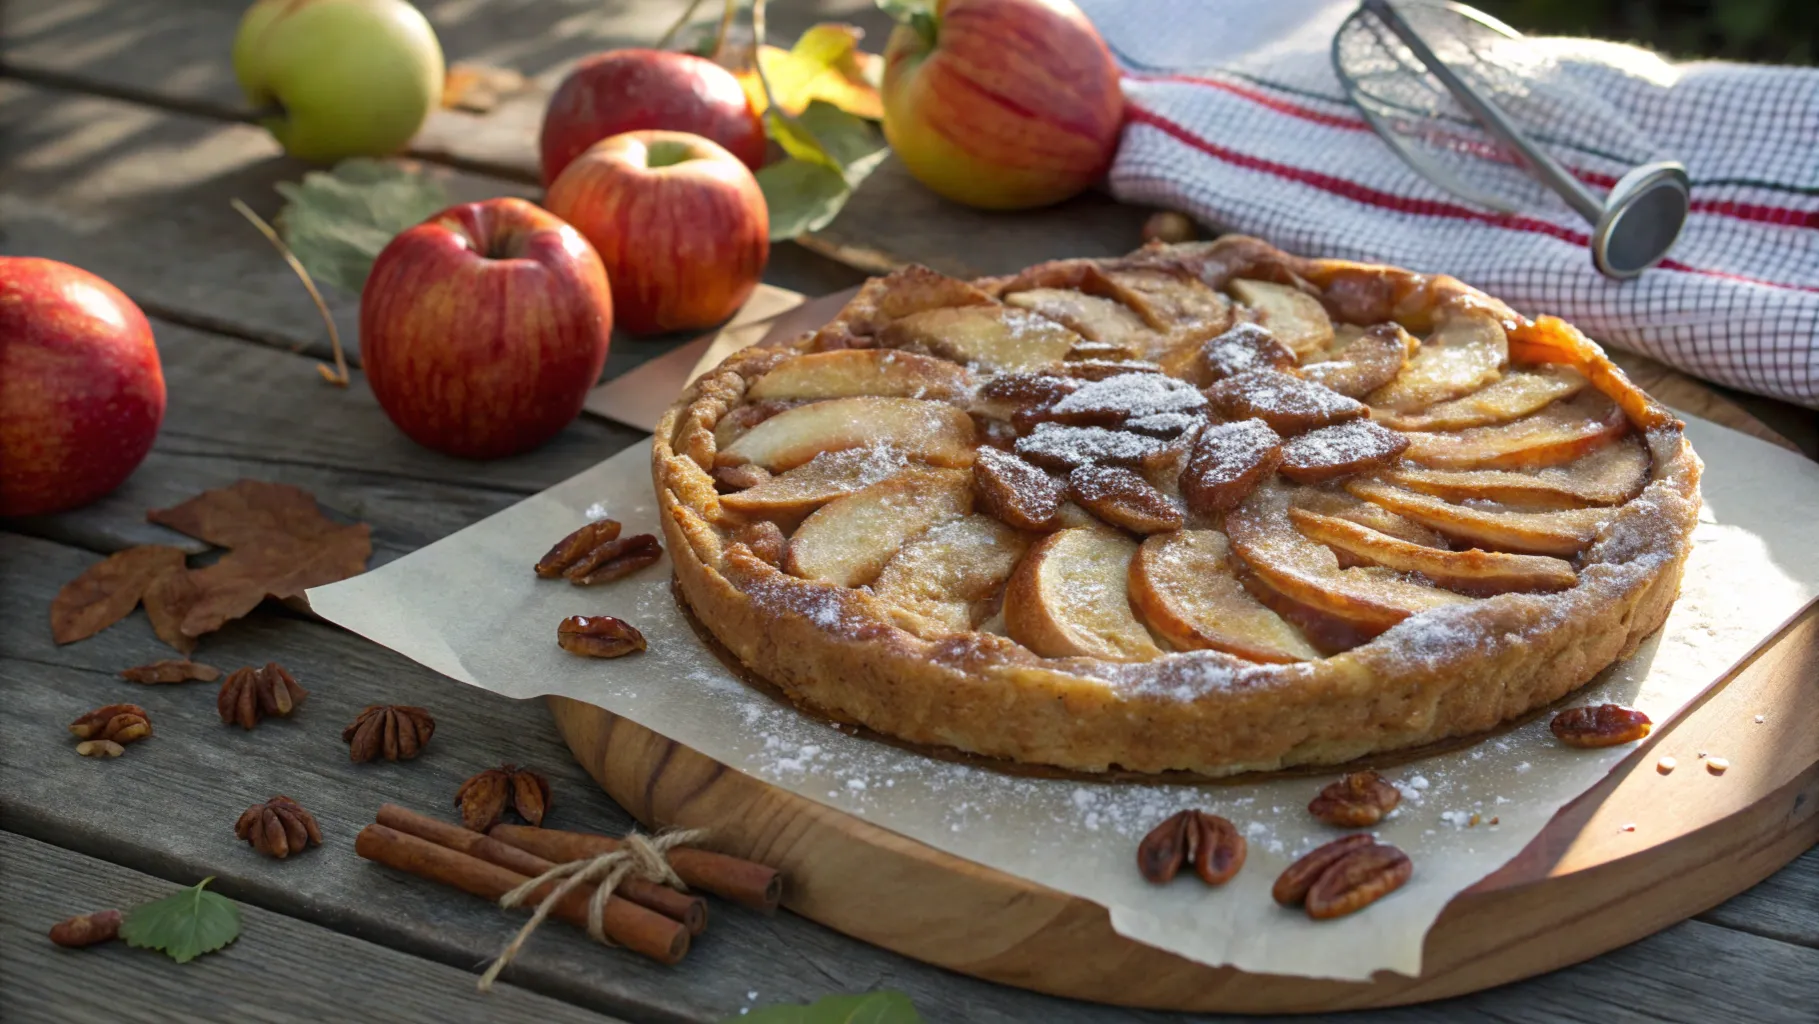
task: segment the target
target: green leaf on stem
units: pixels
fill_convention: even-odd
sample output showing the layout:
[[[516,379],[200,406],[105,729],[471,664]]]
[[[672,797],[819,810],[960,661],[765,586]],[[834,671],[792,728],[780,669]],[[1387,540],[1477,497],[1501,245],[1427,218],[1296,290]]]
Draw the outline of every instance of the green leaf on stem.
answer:
[[[358,295],[379,252],[400,232],[419,223],[448,206],[450,199],[438,181],[399,164],[365,158],[353,158],[336,165],[331,172],[309,171],[300,183],[280,182],[275,188],[287,201],[277,218],[277,226],[286,244],[312,276]]]
[[[212,880],[212,875],[193,887],[184,889],[168,897],[140,905],[125,913],[118,934],[129,946],[160,950],[179,963],[186,963],[200,955],[218,950],[235,940],[240,934],[241,918],[238,906],[226,898],[203,888]]]
[[[792,239],[827,226],[839,212],[859,185],[889,153],[882,135],[867,122],[826,102],[814,101],[797,119],[770,115],[766,119],[772,135],[790,156],[760,170],[756,176],[769,208],[772,240]]]
[[[922,1019],[907,996],[898,991],[879,991],[858,995],[827,996],[810,1005],[776,1005],[754,1010],[745,1015],[728,1017],[720,1024],[850,1024],[921,1024]]]
[[[875,0],[876,6],[898,23],[912,27],[921,38],[924,48],[931,48],[936,44],[938,26],[933,3],[928,0]]]

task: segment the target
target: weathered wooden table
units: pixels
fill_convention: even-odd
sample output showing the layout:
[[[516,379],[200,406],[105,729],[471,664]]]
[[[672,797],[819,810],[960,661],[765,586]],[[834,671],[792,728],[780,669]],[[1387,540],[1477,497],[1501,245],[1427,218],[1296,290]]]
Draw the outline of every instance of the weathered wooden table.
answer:
[[[243,124],[225,55],[243,0],[12,0],[6,6],[0,88],[0,252],[61,258],[110,278],[153,316],[171,401],[157,449],[122,490],[80,512],[0,524],[0,1004],[9,1020],[714,1020],[752,1006],[883,987],[905,990],[929,1020],[1159,1021],[1164,1016],[1067,1003],[955,976],[860,944],[790,914],[767,919],[716,903],[713,926],[682,966],[668,969],[591,944],[578,931],[554,925],[539,935],[489,998],[473,994],[474,973],[518,923],[484,903],[357,860],[351,838],[383,801],[438,809],[468,774],[507,759],[545,771],[557,791],[551,825],[619,833],[631,825],[568,757],[541,702],[517,703],[452,683],[388,651],[272,605],[206,639],[199,658],[227,667],[276,659],[293,669],[313,694],[298,716],[247,732],[219,725],[208,684],[144,688],[117,679],[118,669],[169,655],[140,615],[68,648],[52,644],[45,611],[58,586],[107,553],[138,542],[193,543],[145,522],[143,512],[244,477],[300,484],[336,513],[374,525],[375,566],[438,539],[643,439],[636,432],[585,417],[534,454],[487,464],[450,460],[414,446],[388,424],[359,377],[345,391],[321,384],[310,364],[326,347],[320,322],[296,282],[226,202],[237,195],[269,217],[278,207],[271,185],[303,173],[261,130]],[[1810,1020],[1819,983],[1819,852],[1811,852],[1754,890],[1645,941],[1572,969],[1455,1001],[1357,1016],[1371,1021]],[[861,276],[847,264],[909,256],[976,271],[1002,271],[1050,256],[1117,251],[1132,243],[1139,213],[1091,198],[1052,213],[995,219],[941,205],[885,170],[833,233],[774,252],[769,281],[812,294],[848,286]],[[450,57],[509,66],[541,78],[585,51],[655,38],[673,10],[581,0],[426,1]],[[226,951],[184,966],[119,945],[70,954],[44,940],[49,924],[76,911],[130,904],[206,877],[245,908],[244,936]],[[485,117],[439,113],[418,142],[418,155],[443,167],[457,198],[529,193],[538,92],[532,91]],[[423,704],[440,723],[433,746],[413,763],[352,765],[338,730],[370,702]],[[239,811],[278,792],[295,796],[318,815],[327,845],[285,862],[261,859],[231,835]],[[158,734],[116,761],[75,758],[63,726],[82,710],[120,700],[146,705]],[[779,4],[771,20],[785,35],[831,12],[883,30],[868,4]],[[1813,453],[1811,414],[1753,400],[1747,406]],[[616,376],[674,342],[620,340],[607,369]],[[345,335],[354,336],[355,297],[331,297]]]

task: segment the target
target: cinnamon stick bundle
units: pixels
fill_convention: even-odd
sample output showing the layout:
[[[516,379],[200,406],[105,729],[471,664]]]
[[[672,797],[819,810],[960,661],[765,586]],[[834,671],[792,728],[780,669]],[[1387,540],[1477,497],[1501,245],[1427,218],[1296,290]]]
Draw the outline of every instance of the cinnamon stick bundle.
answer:
[[[767,914],[775,911],[780,902],[782,891],[782,873],[765,865],[724,854],[679,846],[667,852],[670,863],[685,884],[714,894]],[[552,861],[565,862],[595,857],[616,851],[621,845],[618,840],[602,835],[499,823],[486,833],[493,839]]]
[[[534,877],[496,865],[480,858],[380,824],[369,824],[357,835],[356,852],[360,857],[494,901]],[[680,962],[690,946],[690,933],[684,924],[627,900],[608,900],[603,909],[603,931],[609,940],[666,965]],[[553,908],[552,915],[586,929],[591,892],[571,891]],[[534,905],[560,883],[555,881],[538,888],[526,903]]]
[[[469,855],[529,877],[537,877],[556,866],[554,862],[469,829],[414,812],[395,804],[385,804],[378,811],[377,820],[379,824]],[[623,898],[683,923],[691,935],[700,935],[707,923],[707,904],[705,899],[639,878],[628,877],[620,881],[613,893],[613,898]],[[586,886],[579,891],[590,897],[595,886]]]

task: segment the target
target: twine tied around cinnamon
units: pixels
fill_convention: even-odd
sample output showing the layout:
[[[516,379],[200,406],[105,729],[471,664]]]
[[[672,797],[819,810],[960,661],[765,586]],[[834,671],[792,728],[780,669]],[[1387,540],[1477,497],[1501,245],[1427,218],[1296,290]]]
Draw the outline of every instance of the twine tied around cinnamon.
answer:
[[[625,836],[617,850],[592,858],[560,864],[504,894],[497,903],[504,909],[516,908],[544,883],[562,880],[538,905],[532,916],[481,976],[477,990],[488,993],[495,979],[564,897],[579,886],[599,882],[589,902],[588,933],[597,941],[608,943],[603,924],[604,907],[618,885],[633,876],[687,892],[687,888],[666,857],[668,849],[697,842],[708,834],[707,829],[683,829],[647,836],[634,832]]]

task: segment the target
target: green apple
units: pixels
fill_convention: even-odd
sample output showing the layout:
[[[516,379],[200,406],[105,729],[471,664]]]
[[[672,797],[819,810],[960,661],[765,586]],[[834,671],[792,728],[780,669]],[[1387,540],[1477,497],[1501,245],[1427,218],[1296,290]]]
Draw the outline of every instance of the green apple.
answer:
[[[277,107],[282,111],[260,120],[293,157],[329,163],[351,156],[380,156],[400,150],[418,130],[441,99],[445,71],[442,51],[428,20],[406,0],[258,0],[244,14],[232,49],[234,71],[250,103],[261,109]]]

